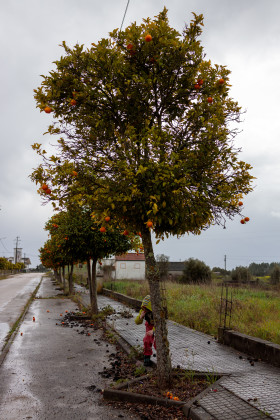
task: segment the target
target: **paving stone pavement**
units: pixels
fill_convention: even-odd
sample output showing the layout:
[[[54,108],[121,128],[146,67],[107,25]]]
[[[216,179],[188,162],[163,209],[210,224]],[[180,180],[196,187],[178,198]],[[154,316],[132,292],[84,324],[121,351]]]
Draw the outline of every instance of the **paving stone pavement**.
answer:
[[[172,365],[195,371],[225,374],[217,383],[216,388],[211,388],[198,399],[198,405],[192,408],[193,419],[242,420],[250,420],[267,418],[280,420],[280,368],[255,360],[253,367],[249,362],[246,355],[219,343],[211,336],[202,333],[168,320],[167,323]],[[98,295],[98,305],[100,309],[109,305],[114,308],[116,313],[108,317],[108,322],[122,338],[134,347],[141,346],[145,330],[144,324],[136,325],[134,321],[137,312],[123,304],[102,295]],[[82,294],[84,303],[89,305],[89,295]],[[123,317],[128,311],[132,317]],[[156,363],[156,357],[152,358]]]

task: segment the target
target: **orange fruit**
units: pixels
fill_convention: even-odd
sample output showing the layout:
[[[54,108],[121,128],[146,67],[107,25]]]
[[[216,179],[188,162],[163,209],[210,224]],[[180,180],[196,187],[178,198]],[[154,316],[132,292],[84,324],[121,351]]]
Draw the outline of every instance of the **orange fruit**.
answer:
[[[51,194],[51,190],[49,188],[46,190],[45,191],[46,194]]]
[[[198,90],[198,88],[199,90],[201,86],[197,83],[194,85],[194,88]]]
[[[44,190],[47,190],[48,188],[47,184],[43,183],[45,184],[42,184],[41,188]]]
[[[245,220],[243,218],[240,222],[241,224],[245,224]]]
[[[23,335],[22,331],[21,333],[21,337]]]
[[[52,109],[48,106],[46,107],[45,107],[44,111],[47,113],[51,113],[52,111]]]
[[[223,83],[224,85],[224,81],[225,82],[223,78],[222,78],[220,79],[219,79],[218,83],[222,85]]]
[[[147,42],[151,42],[152,40],[152,36],[149,34],[145,36],[145,41]]]
[[[123,235],[127,236],[128,234],[129,236],[129,232],[126,230],[124,230]]]
[[[147,225],[148,228],[151,228],[153,226],[153,222],[152,221],[148,221],[146,225]]]
[[[106,231],[106,229],[103,225],[100,229],[101,234],[102,233],[105,233]]]
[[[213,98],[212,97],[208,97],[207,101],[209,102],[207,103],[212,103],[213,102]]]
[[[245,219],[245,222],[248,222],[250,220],[249,217],[245,217],[244,221]]]
[[[130,42],[127,46],[127,50],[132,50],[133,48],[133,44],[131,43]]]
[[[77,172],[73,170],[72,172],[72,176],[77,176],[79,174]]]
[[[35,322],[35,317],[33,317],[33,322]]]
[[[78,102],[74,99],[73,98],[70,102],[71,106],[75,106],[77,103]]]
[[[237,204],[240,206],[244,205],[243,204],[243,202],[241,201]]]
[[[197,82],[198,85],[199,83],[200,87],[203,83],[204,82],[203,79],[198,79]]]
[[[109,222],[110,220],[110,216],[106,216],[105,219],[106,222]]]

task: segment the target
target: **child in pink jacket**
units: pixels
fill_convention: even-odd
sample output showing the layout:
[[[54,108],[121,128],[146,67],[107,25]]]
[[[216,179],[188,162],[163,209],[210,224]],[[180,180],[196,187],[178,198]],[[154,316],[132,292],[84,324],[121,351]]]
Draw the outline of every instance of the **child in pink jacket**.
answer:
[[[143,339],[144,347],[144,366],[150,366],[151,362],[150,358],[153,353],[152,346],[156,349],[156,346],[154,334],[154,322],[152,310],[151,303],[150,295],[147,295],[143,300],[140,311],[138,315],[135,320],[135,323],[138,325],[143,323],[143,319],[145,319],[146,334]]]

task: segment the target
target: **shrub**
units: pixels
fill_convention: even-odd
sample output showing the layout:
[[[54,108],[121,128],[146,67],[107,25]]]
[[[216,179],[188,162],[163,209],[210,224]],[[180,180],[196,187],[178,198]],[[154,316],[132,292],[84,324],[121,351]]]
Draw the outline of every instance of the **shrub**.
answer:
[[[189,258],[185,263],[185,268],[184,266],[183,274],[180,279],[180,282],[185,283],[210,283],[211,281],[211,271],[210,267],[205,264],[204,262],[197,259]]]
[[[248,268],[247,267],[237,266],[231,273],[231,278],[233,282],[240,283],[246,283],[250,281],[251,281],[252,277],[250,272]]]
[[[271,283],[275,285],[280,283],[280,267],[279,265],[275,265],[271,272],[270,277]]]

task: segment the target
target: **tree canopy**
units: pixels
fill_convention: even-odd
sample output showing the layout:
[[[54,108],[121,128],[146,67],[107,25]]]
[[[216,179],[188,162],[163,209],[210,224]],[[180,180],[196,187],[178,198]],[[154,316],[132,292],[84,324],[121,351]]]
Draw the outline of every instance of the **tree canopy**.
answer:
[[[191,258],[189,258],[186,262],[185,260],[183,274],[180,280],[183,283],[210,283],[211,281],[211,271],[210,267],[205,264],[204,262],[197,259]]]
[[[35,180],[44,180],[52,184],[51,191],[53,198],[64,199],[67,194],[75,193],[82,201],[87,197],[99,211],[126,220],[128,227],[137,231],[151,218],[156,235],[169,234],[199,233],[214,223],[224,223],[226,217],[232,217],[240,212],[239,199],[250,191],[250,165],[237,159],[239,150],[234,148],[232,141],[238,131],[234,123],[239,122],[241,110],[237,103],[229,97],[229,70],[204,59],[203,50],[198,38],[202,31],[203,17],[195,15],[189,27],[185,28],[181,35],[169,26],[166,8],[153,20],[147,19],[138,27],[135,22],[123,32],[113,31],[108,39],[103,39],[86,50],[83,45],[76,45],[72,49],[63,42],[65,56],[55,62],[57,68],[44,77],[41,87],[35,90],[36,105],[43,111],[48,105],[57,123],[49,126],[49,133],[64,135],[58,141],[58,154],[48,158],[39,144],[32,146],[45,157],[44,164],[33,173]],[[148,33],[153,39],[148,42],[144,39]]]

